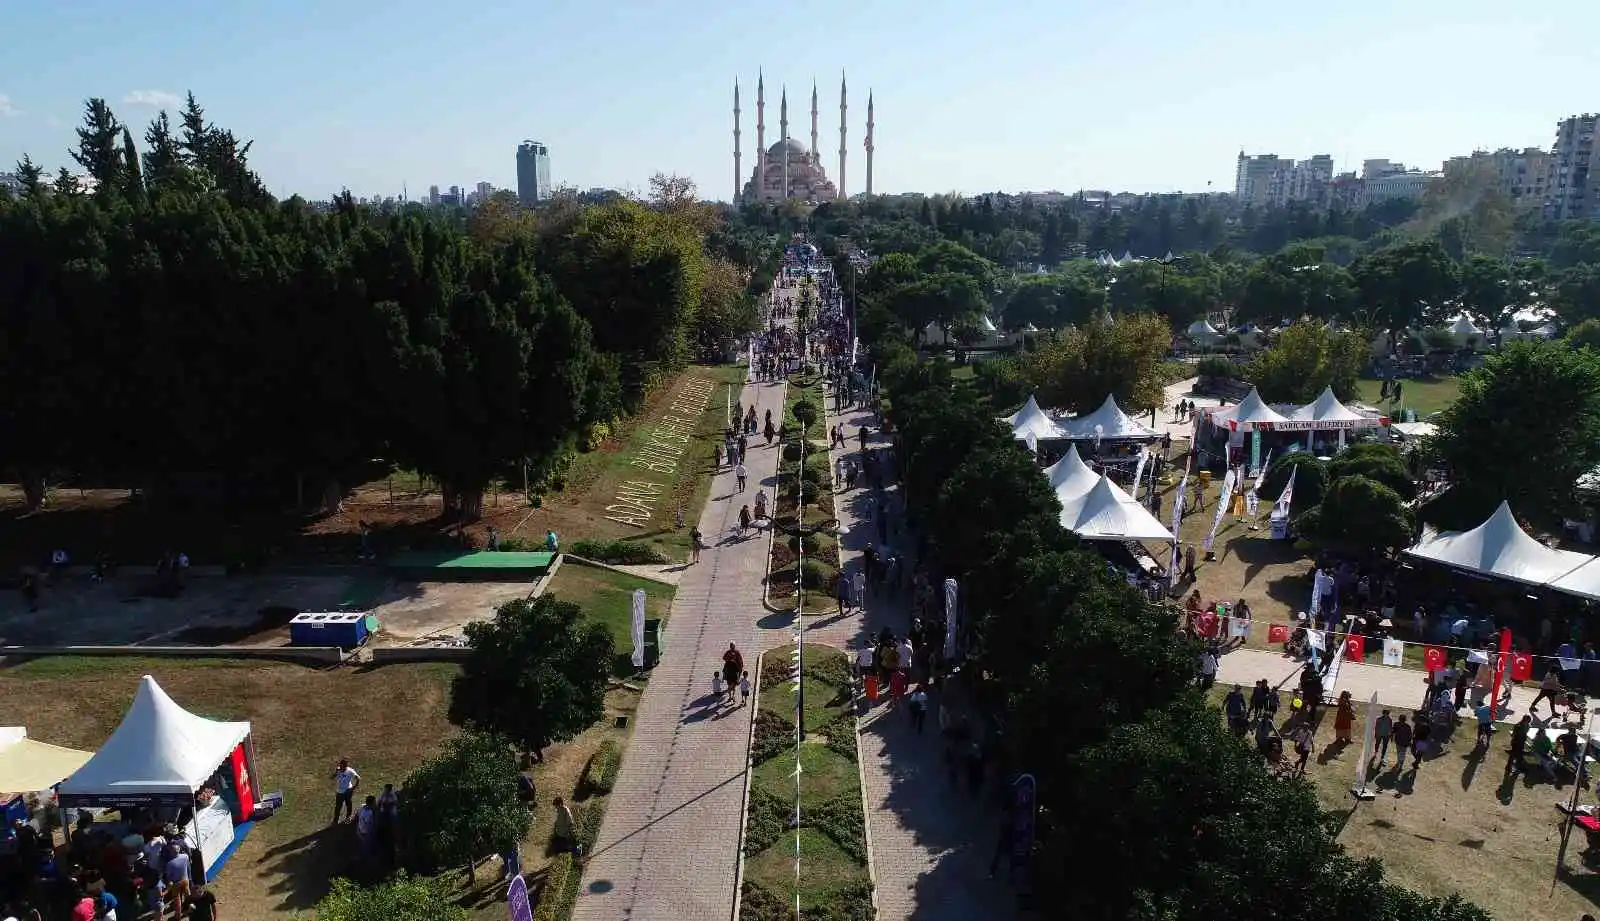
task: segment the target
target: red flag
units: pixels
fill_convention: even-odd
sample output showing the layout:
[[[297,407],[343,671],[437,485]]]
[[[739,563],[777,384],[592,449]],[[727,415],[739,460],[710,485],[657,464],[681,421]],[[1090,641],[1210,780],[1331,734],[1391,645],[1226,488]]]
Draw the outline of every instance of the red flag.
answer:
[[[1434,646],[1427,646],[1424,650],[1424,666],[1429,673],[1443,670],[1447,663],[1445,648]]]
[[[1218,617],[1216,613],[1207,611],[1200,614],[1196,619],[1196,628],[1198,633],[1203,636],[1209,638],[1215,637],[1218,629]]]
[[[1364,661],[1364,637],[1360,635],[1349,635],[1345,641],[1345,656],[1347,660],[1359,662]]]
[[[1496,662],[1493,687],[1490,700],[1490,717],[1492,721],[1495,717],[1499,708],[1498,699],[1502,682],[1511,650],[1512,634],[1508,627],[1501,630],[1499,652]]]
[[[1525,652],[1518,652],[1511,655],[1510,676],[1512,681],[1526,681],[1531,679],[1533,663],[1531,655]]]
[[[1287,625],[1281,624],[1271,624],[1268,629],[1267,640],[1269,644],[1281,644],[1287,642],[1289,635],[1289,629]]]

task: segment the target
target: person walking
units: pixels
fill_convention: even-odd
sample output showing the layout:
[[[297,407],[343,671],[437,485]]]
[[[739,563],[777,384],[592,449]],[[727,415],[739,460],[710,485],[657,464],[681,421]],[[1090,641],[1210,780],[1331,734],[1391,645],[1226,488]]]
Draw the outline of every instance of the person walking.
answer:
[[[700,562],[700,555],[705,546],[702,535],[697,526],[691,528],[690,532],[691,548],[691,555],[690,564],[696,564]]]
[[[1398,718],[1393,728],[1392,736],[1397,758],[1395,770],[1398,772],[1403,771],[1407,752],[1411,750],[1413,739],[1413,733],[1412,726],[1408,723],[1406,715],[1402,714]]]
[[[913,728],[919,736],[922,732],[926,717],[927,703],[927,696],[922,686],[918,685],[908,698],[908,710]]]
[[[1384,709],[1374,724],[1374,732],[1375,764],[1380,770],[1386,759],[1394,727],[1394,722],[1388,709]]]
[[[744,664],[742,654],[737,648],[735,644],[730,642],[729,646],[723,655],[723,667],[722,676],[729,689],[736,685],[741,674],[744,670]]]
[[[1512,731],[1505,770],[1506,775],[1510,776],[1520,774],[1523,766],[1523,761],[1526,751],[1528,737],[1531,727],[1531,717],[1525,714],[1515,725]]]
[[[1563,691],[1559,669],[1549,668],[1540,684],[1540,690],[1527,710],[1529,714],[1533,713],[1541,702],[1548,699],[1552,717],[1555,715],[1557,702],[1561,699]]]
[[[1294,746],[1297,757],[1295,768],[1296,773],[1303,775],[1313,746],[1313,733],[1309,722],[1303,722],[1293,731]]]
[[[747,471],[742,461],[735,466],[736,486],[737,491],[741,493],[745,491],[747,479]]]
[[[1335,743],[1351,744],[1352,740],[1351,736],[1355,715],[1351,694],[1348,690],[1341,693],[1337,703],[1337,709],[1335,719]]]
[[[1473,711],[1477,721],[1477,736],[1475,742],[1477,746],[1488,747],[1493,727],[1492,711],[1490,706],[1487,702],[1483,702]]]
[[[742,538],[751,527],[752,523],[752,517],[750,507],[748,504],[741,506],[739,514],[739,533]]]
[[[346,820],[354,816],[353,797],[360,784],[360,774],[351,767],[348,759],[340,759],[335,770],[331,776],[335,783],[336,793],[335,805],[331,824],[339,824],[341,806],[344,810]]]

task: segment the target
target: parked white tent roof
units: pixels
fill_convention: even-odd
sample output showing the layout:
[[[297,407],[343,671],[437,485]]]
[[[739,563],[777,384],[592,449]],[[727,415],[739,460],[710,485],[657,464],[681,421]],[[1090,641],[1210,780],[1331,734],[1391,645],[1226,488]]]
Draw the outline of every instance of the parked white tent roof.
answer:
[[[1015,413],[1003,419],[1011,428],[1014,437],[1023,441],[1031,434],[1035,439],[1046,440],[1064,438],[1065,434],[1058,423],[1042,411],[1033,396],[1031,394],[1024,406]]]
[[[1134,261],[1138,261],[1135,256],[1131,252],[1131,250],[1125,250],[1125,254],[1122,258],[1121,262],[1125,263]]]
[[[1449,328],[1450,332],[1458,336],[1463,336],[1482,335],[1482,330],[1475,325],[1467,316],[1463,315],[1455,320]]]
[[[1070,446],[1066,455],[1043,471],[1049,482],[1052,489],[1065,505],[1068,500],[1088,492],[1098,482],[1099,476],[1083,462],[1075,446]]]
[[[1150,439],[1159,438],[1160,434],[1128,417],[1117,404],[1113,395],[1108,395],[1103,403],[1094,411],[1083,416],[1064,420],[1060,425],[1069,438],[1088,439],[1099,437],[1105,439]],[[1097,425],[1101,431],[1096,431]]]
[[[982,315],[980,321],[980,326],[985,333],[993,333],[997,331],[997,327],[988,315]]]
[[[1290,420],[1331,423],[1338,422],[1361,422],[1370,421],[1368,417],[1350,410],[1336,398],[1329,385],[1314,402],[1298,408],[1289,414]]]
[[[1186,335],[1192,338],[1209,338],[1220,337],[1221,334],[1215,328],[1210,325],[1208,321],[1202,318],[1195,321],[1188,326],[1185,331]]]
[[[131,706],[120,725],[94,755],[57,789],[62,796],[128,795],[174,793],[192,793],[205,783],[251,731],[249,722],[220,722],[197,716],[177,705],[149,675],[143,677]]]
[[[1588,562],[1584,563],[1550,583],[1550,587],[1562,592],[1594,600],[1600,600],[1600,558],[1590,557]]]
[[[1234,430],[1253,431],[1258,426],[1269,428],[1274,425],[1291,421],[1267,405],[1260,397],[1257,389],[1252,387],[1250,393],[1238,404],[1216,410],[1210,415],[1214,424],[1222,424]]]
[[[53,745],[27,738],[25,729],[18,727],[5,727],[0,732],[0,760],[0,793],[30,793],[48,790],[81,768],[91,758],[91,753]]]
[[[1084,539],[1147,540],[1173,540],[1172,534],[1146,509],[1103,475],[1094,486],[1080,497],[1063,502],[1061,525]]]
[[[1407,555],[1476,573],[1496,576],[1530,585],[1545,585],[1557,581],[1593,558],[1583,554],[1549,548],[1524,532],[1516,522],[1508,504],[1504,500],[1491,516],[1477,528],[1460,532],[1426,532],[1416,545],[1404,551]]]

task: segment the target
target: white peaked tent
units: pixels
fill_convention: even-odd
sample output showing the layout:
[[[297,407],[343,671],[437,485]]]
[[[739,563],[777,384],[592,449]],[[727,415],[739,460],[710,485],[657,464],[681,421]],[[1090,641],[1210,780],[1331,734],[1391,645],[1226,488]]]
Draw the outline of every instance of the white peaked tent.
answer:
[[[1499,336],[1502,342],[1512,341],[1524,338],[1527,336],[1514,321],[1512,321],[1503,326],[1499,331]]]
[[[1083,495],[1092,489],[1101,477],[1084,463],[1075,446],[1069,447],[1067,454],[1054,464],[1043,469],[1052,489],[1065,506],[1070,499]]]
[[[1456,343],[1463,346],[1471,344],[1475,344],[1475,340],[1481,340],[1484,331],[1478,327],[1466,316],[1462,314],[1448,327],[1448,331]]]
[[[1160,434],[1128,417],[1115,402],[1114,395],[1108,395],[1099,408],[1089,414],[1063,421],[1060,426],[1071,439],[1092,439],[1096,437],[1107,440],[1151,440],[1159,438]]]
[[[1549,548],[1524,532],[1515,520],[1507,502],[1503,502],[1481,526],[1464,532],[1425,532],[1417,544],[1404,551],[1407,555],[1470,572],[1495,576],[1530,585],[1547,585],[1569,575],[1592,558],[1584,554]]]
[[[1191,339],[1204,340],[1209,340],[1221,338],[1221,334],[1204,319],[1198,319],[1188,326],[1184,333]]]
[[[1060,520],[1062,525],[1082,538],[1092,540],[1174,540],[1173,536],[1156,517],[1103,475],[1094,486],[1081,496],[1063,502],[1063,511]]]
[[[221,722],[200,717],[183,709],[166,694],[151,676],[143,677],[127,715],[103,746],[58,789],[61,797],[110,798],[173,794],[187,798],[209,780],[252,731],[249,722]]]
[[[1379,421],[1351,410],[1338,400],[1329,385],[1314,402],[1298,408],[1291,412],[1288,418],[1293,421],[1319,423],[1319,427],[1333,428],[1362,427],[1366,424],[1377,425]]]
[[[1037,440],[1052,440],[1064,438],[1065,434],[1058,423],[1042,411],[1031,394],[1024,406],[1015,413],[1001,420],[1010,425],[1014,438],[1025,441],[1030,434]]]
[[[1600,558],[1589,557],[1588,561],[1550,583],[1550,587],[1565,593],[1593,600],[1600,600]]]
[[[989,316],[983,314],[980,321],[980,326],[983,331],[988,334],[998,333],[998,329]]]
[[[1211,413],[1212,422],[1237,431],[1270,430],[1290,422],[1288,418],[1275,411],[1262,400],[1257,389],[1253,387],[1250,392],[1240,403],[1219,409]]]
[[[1125,250],[1125,253],[1121,260],[1122,263],[1138,261],[1135,256],[1131,252],[1131,250]]]

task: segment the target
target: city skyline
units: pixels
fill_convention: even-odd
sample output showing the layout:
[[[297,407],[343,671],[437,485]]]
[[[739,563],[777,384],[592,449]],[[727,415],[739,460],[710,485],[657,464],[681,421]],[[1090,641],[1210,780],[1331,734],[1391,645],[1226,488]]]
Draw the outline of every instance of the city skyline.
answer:
[[[812,64],[761,61],[744,39],[770,28],[771,7],[740,3],[707,22],[664,22],[634,0],[605,16],[575,5],[553,6],[537,37],[494,10],[470,9],[441,23],[417,0],[384,5],[358,0],[342,8],[339,22],[396,25],[399,39],[306,69],[293,52],[308,29],[325,29],[323,9],[295,0],[266,11],[226,9],[199,19],[169,0],[134,13],[106,0],[90,0],[69,10],[40,5],[15,12],[15,30],[31,35],[0,67],[0,162],[7,169],[25,152],[50,169],[66,164],[84,98],[103,95],[137,136],[161,107],[173,113],[191,89],[216,122],[255,142],[251,161],[274,193],[389,195],[442,180],[516,188],[514,151],[521,140],[534,136],[560,154],[551,185],[641,189],[655,171],[690,176],[706,198],[729,199],[729,93],[736,78],[748,93],[760,72],[770,86],[795,89],[799,111],[811,83],[832,87],[843,73],[863,100],[870,86],[880,106],[875,192],[1102,190],[1142,192],[1232,190],[1236,153],[1331,154],[1340,171],[1377,156],[1429,168],[1477,149],[1551,147],[1556,121],[1600,107],[1583,55],[1569,38],[1600,25],[1600,11],[1570,0],[1544,5],[1533,16],[1485,1],[1420,0],[1399,10],[1358,0],[1327,21],[1249,0],[1220,21],[1169,0],[1137,0],[1114,9],[1065,7],[1026,15],[1012,7],[968,9],[941,2],[918,4],[915,28],[905,27],[908,4],[864,9],[826,2],[807,17],[847,25]],[[852,99],[847,148],[851,195],[864,187],[864,106]],[[532,41],[543,71],[565,79],[529,82],[518,73]],[[832,174],[837,151],[822,137],[816,152]],[[547,42],[552,34],[604,36],[593,42]],[[751,96],[746,95],[745,139],[752,138]],[[789,135],[810,150],[807,125]]]

